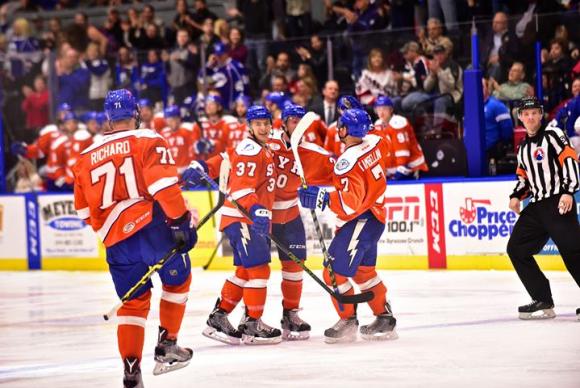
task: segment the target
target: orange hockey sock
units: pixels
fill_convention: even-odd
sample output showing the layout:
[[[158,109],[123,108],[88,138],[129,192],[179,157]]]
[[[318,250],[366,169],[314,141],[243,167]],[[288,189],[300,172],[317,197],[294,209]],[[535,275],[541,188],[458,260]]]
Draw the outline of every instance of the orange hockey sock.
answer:
[[[151,292],[149,289],[146,293],[137,298],[128,301],[117,311],[118,330],[117,328],[118,346],[122,360],[128,357],[135,357],[141,360],[144,341],[145,326],[148,313],[150,309],[150,304]]]
[[[372,291],[374,294],[374,298],[367,303],[375,315],[378,315],[386,311],[386,294],[387,290],[377,273],[375,267],[367,266],[360,266],[357,271],[353,279],[358,285],[361,291],[361,292]]]
[[[301,298],[303,283],[302,279],[303,277],[303,270],[301,266],[292,261],[282,261],[282,280],[281,287],[283,299],[283,309],[295,309],[299,308]]]
[[[238,266],[233,276],[227,279],[222,288],[221,295],[221,300],[219,306],[220,308],[229,313],[234,309],[242,298],[244,287],[248,280],[248,274],[245,268]]]
[[[343,295],[351,295],[355,293],[350,282],[347,277],[340,275],[335,273],[335,277],[339,293]],[[354,305],[350,304],[342,304],[343,310],[341,311],[338,303],[335,298],[331,298],[335,309],[340,317],[344,319],[351,317],[355,314],[355,310]],[[328,286],[332,288],[332,284],[331,280],[330,275],[326,267],[323,272],[324,281]]]
[[[176,339],[184,316],[188,294],[191,282],[191,273],[186,281],[179,285],[163,285],[163,290],[160,303],[160,325],[167,330],[167,339]]]
[[[260,266],[246,269],[249,279],[245,285],[243,291],[243,296],[244,302],[248,310],[248,314],[250,317],[258,319],[262,316],[267,294],[267,284],[270,274],[270,268],[268,264],[265,264]]]

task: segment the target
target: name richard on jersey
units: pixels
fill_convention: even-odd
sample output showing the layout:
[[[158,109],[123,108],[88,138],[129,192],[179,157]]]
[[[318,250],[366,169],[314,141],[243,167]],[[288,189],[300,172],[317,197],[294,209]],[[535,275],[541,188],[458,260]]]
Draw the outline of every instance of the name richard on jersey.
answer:
[[[92,166],[107,158],[114,155],[127,154],[131,154],[131,149],[130,142],[127,140],[120,142],[115,142],[108,144],[102,146],[91,153],[90,157]]]

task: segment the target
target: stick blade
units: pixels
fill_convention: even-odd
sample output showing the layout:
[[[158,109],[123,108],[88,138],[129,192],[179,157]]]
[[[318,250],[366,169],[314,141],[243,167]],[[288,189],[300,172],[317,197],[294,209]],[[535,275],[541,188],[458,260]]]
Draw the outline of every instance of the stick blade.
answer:
[[[356,304],[368,302],[374,298],[374,294],[372,291],[368,291],[362,293],[350,295],[340,295],[334,294],[333,296],[339,303],[344,304]]]
[[[298,155],[298,147],[304,135],[307,130],[313,123],[319,117],[313,112],[308,112],[299,122],[293,132],[290,140],[293,153],[298,165],[299,175],[303,177],[304,175],[302,165],[300,159]]]
[[[226,192],[229,178],[229,174],[231,166],[230,160],[229,159],[226,154],[220,165],[219,176],[219,191]]]

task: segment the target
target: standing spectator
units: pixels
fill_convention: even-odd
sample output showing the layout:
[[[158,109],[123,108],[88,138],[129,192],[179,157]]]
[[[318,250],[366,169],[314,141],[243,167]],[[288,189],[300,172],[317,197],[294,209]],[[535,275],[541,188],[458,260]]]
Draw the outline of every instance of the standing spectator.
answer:
[[[202,28],[203,33],[201,34],[195,44],[202,49],[202,46],[205,46],[206,52],[206,59],[213,53],[213,49],[214,45],[220,42],[219,37],[215,35],[214,30],[214,22],[212,18],[208,18],[203,21]]]
[[[136,31],[131,40],[132,46],[141,51],[138,56],[140,61],[144,59],[142,53],[146,50],[154,49],[155,50],[161,50],[166,48],[166,43],[164,39],[161,35],[159,31],[159,27],[155,24],[150,23],[146,25],[140,31]]]
[[[423,29],[419,30],[419,40],[421,44],[424,54],[428,56],[433,56],[433,49],[437,46],[442,46],[446,48],[450,54],[453,47],[453,44],[449,38],[443,35],[443,27],[440,20],[436,18],[430,18],[427,22],[427,36]]]
[[[105,35],[96,27],[90,23],[87,15],[82,12],[77,12],[74,16],[74,23],[68,26],[64,35],[64,40],[70,44],[77,52],[85,52],[87,47],[90,42],[96,42],[99,46],[99,50],[103,55],[107,52],[107,48],[109,41]]]
[[[410,86],[410,92],[401,100],[401,107],[404,112],[412,112],[418,104],[426,100],[430,97],[424,90],[424,82],[429,73],[428,62],[426,58],[420,54],[420,48],[418,43],[412,41],[406,43],[401,50],[405,60],[405,69],[402,74],[403,82],[408,82]]]
[[[269,0],[236,0],[236,7],[228,10],[229,17],[242,17],[244,21],[246,40],[246,45],[249,51],[248,66],[252,72],[257,71],[261,74],[265,73],[266,69],[267,43],[265,41],[271,38],[272,25],[271,24],[272,17]]]
[[[123,43],[123,30],[121,24],[121,19],[120,14],[118,9],[112,7],[108,9],[107,18],[104,24],[104,30],[107,35],[114,40],[115,46],[118,47]]]
[[[498,82],[504,82],[509,68],[518,57],[519,45],[519,41],[514,33],[508,29],[508,19],[506,14],[502,12],[498,12],[494,16],[492,23],[492,31],[483,42],[482,47],[484,66],[487,71],[488,77],[492,78]]]
[[[242,32],[239,28],[231,28],[229,34],[229,56],[233,59],[245,65],[247,60],[248,54],[248,50],[243,41],[243,37]]]
[[[195,88],[195,74],[197,74],[198,62],[197,47],[190,42],[188,30],[184,29],[178,30],[176,40],[177,46],[165,59],[168,76],[168,82],[171,88],[171,93],[174,99],[174,104],[181,105],[184,99],[191,95]]]
[[[121,47],[118,52],[117,61],[115,68],[115,87],[118,89],[127,89],[133,93],[131,94],[137,95],[136,91],[136,87],[138,80],[138,76],[139,72],[137,64],[132,52],[126,47]]]
[[[458,31],[457,16],[457,9],[456,0],[428,0],[428,8],[429,18],[436,18],[440,20],[445,20],[446,29],[450,32],[454,32]]]
[[[270,90],[273,92],[277,92],[288,93],[288,83],[284,75],[279,74],[277,75],[272,76],[271,81],[271,85]]]
[[[578,97],[580,94],[580,79],[576,78],[573,82],[573,86],[572,88],[574,97],[567,101],[565,105],[558,110],[555,118],[560,128],[565,129],[567,134],[573,141],[575,148],[579,145],[578,138],[580,134],[580,98]]]
[[[310,35],[312,30],[311,9],[310,0],[286,0],[286,34],[287,38],[306,36]]]
[[[150,25],[155,25],[160,35],[163,36],[165,35],[165,30],[164,23],[162,19],[156,16],[155,9],[150,3],[144,6],[140,15],[142,25],[145,29]]]
[[[283,75],[288,83],[292,83],[297,77],[297,73],[291,66],[290,57],[287,52],[281,51],[283,52],[278,53],[276,60],[272,65],[268,64],[268,69],[262,77],[260,81],[261,88],[264,89],[268,88],[270,84],[271,86],[273,75]]]
[[[189,10],[189,6],[187,0],[177,0],[175,4],[176,12],[173,22],[173,28],[176,32],[181,29],[186,29],[190,35],[190,36],[195,36],[196,39],[199,34],[197,32],[194,34],[194,30],[200,31],[201,27],[200,25],[196,25],[192,18],[192,15]]]
[[[317,105],[313,106],[313,111],[319,115],[322,119],[327,127],[338,119],[337,102],[339,94],[339,83],[333,80],[330,80],[325,83],[322,93],[323,98],[322,103]]]
[[[316,106],[321,104],[321,99],[318,93],[317,93],[315,80],[311,77],[302,77],[296,84],[296,92],[294,96],[296,103],[304,107],[307,111],[311,111]]]
[[[493,92],[493,96],[500,100],[507,102],[512,101],[517,101],[522,99],[525,97],[531,97],[534,93],[532,86],[525,82],[524,83],[525,75],[525,69],[523,63],[519,62],[514,62],[510,68],[507,82],[500,84],[494,79],[490,77],[489,84],[489,89]]]
[[[10,71],[10,75],[14,81],[21,81],[32,71],[35,66],[39,65],[42,59],[42,54],[38,42],[34,37],[30,36],[31,30],[30,24],[25,18],[17,18],[12,25],[12,35],[8,43],[6,54]]]
[[[152,49],[147,52],[147,61],[140,66],[140,78],[139,82],[140,86],[140,98],[146,98],[153,102],[153,104],[157,104],[161,102],[165,103],[167,95],[167,84],[166,75],[163,62],[160,60],[158,52]]]
[[[558,105],[561,100],[567,98],[570,94],[571,80],[570,76],[572,65],[567,55],[566,48],[561,40],[554,40],[550,42],[550,49],[548,59],[545,63],[543,69],[543,73],[547,79],[546,95],[548,102],[546,108],[548,112]]]
[[[223,19],[217,19],[214,23],[214,33],[223,44],[228,45],[229,45],[229,26],[227,22]]]
[[[67,103],[72,107],[73,111],[82,111],[88,109],[88,95],[90,83],[90,74],[88,70],[80,66],[79,55],[77,51],[72,48],[68,48],[61,59],[57,61],[56,71],[58,78],[58,91],[57,104]]]
[[[190,24],[193,28],[192,41],[196,41],[201,35],[203,31],[203,27],[202,26],[206,19],[210,19],[214,22],[218,17],[208,9],[207,5],[205,0],[194,0],[194,11],[191,15],[191,19]]]
[[[446,48],[442,46],[436,46],[433,50],[434,58],[429,64],[430,73],[425,80],[424,85],[425,90],[429,93],[434,93],[438,97],[434,100],[435,126],[442,124],[442,118],[447,116],[448,112],[454,108],[461,100],[463,93],[463,73],[462,69],[456,62],[452,60]]]
[[[26,136],[22,136],[22,140],[28,143],[32,143],[37,135],[36,131],[45,126],[49,123],[49,93],[46,86],[46,82],[42,75],[37,75],[34,81],[34,90],[27,86],[23,86],[23,93],[25,97],[21,107],[26,116]]]
[[[488,160],[494,159],[497,160],[504,158],[506,149],[513,149],[513,124],[510,113],[505,105],[497,99],[490,95],[490,90],[488,86],[488,80],[483,77],[482,82],[484,105],[485,135],[485,147]]]
[[[90,109],[97,111],[102,109],[105,97],[112,85],[111,71],[106,60],[100,55],[98,45],[94,43],[90,43],[87,49],[86,55],[86,59],[83,64],[90,73],[90,80],[89,95]]]
[[[397,81],[393,71],[387,68],[382,50],[375,48],[370,51],[368,61],[367,69],[363,70],[362,74],[356,85],[356,94],[360,101],[365,105],[371,105],[379,95],[395,96],[398,95]]]
[[[313,35],[310,39],[310,45],[308,49],[301,46],[297,47],[296,50],[302,61],[310,65],[312,68],[317,80],[322,83],[327,81],[328,75],[328,68],[326,47],[325,46],[319,35]]]

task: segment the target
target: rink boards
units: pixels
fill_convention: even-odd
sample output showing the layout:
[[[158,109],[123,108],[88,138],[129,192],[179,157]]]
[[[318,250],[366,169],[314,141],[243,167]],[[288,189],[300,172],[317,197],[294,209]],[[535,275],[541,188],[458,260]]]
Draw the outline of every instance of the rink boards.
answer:
[[[382,269],[513,269],[505,252],[507,241],[518,216],[508,209],[509,195],[514,187],[514,180],[448,181],[426,181],[403,184],[389,184],[386,194],[387,224],[378,248],[378,267]],[[43,269],[52,270],[106,270],[104,248],[90,228],[77,217],[71,194],[28,194],[0,196],[0,269],[9,270]],[[191,254],[194,266],[204,265],[221,237],[217,227],[219,216],[199,230],[199,242]],[[306,228],[309,266],[314,269],[321,269],[321,251],[309,213],[304,211],[302,215]],[[195,191],[184,193],[186,200],[203,217],[216,201],[216,192]],[[537,258],[544,269],[561,270],[565,269],[556,247],[550,241]],[[231,250],[227,242],[220,247],[211,269],[228,269],[232,267]],[[318,213],[326,243],[330,245],[336,221],[330,211]],[[273,252],[273,268],[279,268],[278,256]]]

